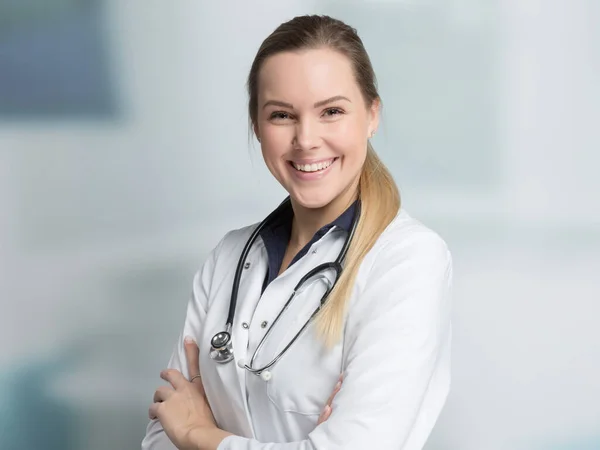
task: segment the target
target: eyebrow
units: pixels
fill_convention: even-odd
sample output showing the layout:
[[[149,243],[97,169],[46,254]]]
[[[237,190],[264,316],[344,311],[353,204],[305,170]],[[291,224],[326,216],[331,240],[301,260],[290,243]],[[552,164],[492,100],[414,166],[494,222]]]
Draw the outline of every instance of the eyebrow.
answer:
[[[341,95],[337,95],[321,101],[317,102],[312,107],[317,108],[333,102],[344,100],[352,103],[347,97]],[[269,100],[263,105],[263,109],[268,106],[271,105],[285,107],[290,109],[294,108],[292,104],[276,100]]]

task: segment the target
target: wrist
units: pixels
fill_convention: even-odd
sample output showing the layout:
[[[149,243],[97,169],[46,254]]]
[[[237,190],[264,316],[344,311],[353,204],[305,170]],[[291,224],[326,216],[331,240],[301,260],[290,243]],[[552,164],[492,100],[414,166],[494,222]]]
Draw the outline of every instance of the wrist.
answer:
[[[196,429],[193,434],[194,450],[216,450],[224,439],[232,434],[215,426],[215,427],[208,428],[204,427]]]

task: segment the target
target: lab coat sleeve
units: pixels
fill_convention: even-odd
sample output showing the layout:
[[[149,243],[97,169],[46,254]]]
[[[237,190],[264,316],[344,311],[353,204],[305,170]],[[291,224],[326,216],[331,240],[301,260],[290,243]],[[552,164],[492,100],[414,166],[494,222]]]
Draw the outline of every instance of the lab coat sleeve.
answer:
[[[188,379],[189,374],[183,341],[186,335],[192,336],[198,341],[205,319],[212,275],[218,254],[224,239],[213,249],[201,268],[194,276],[192,293],[188,302],[186,316],[183,329],[176,343],[167,367],[178,370]],[[177,450],[165,433],[159,421],[155,419],[147,425],[146,434],[141,443],[141,450]]]
[[[449,347],[451,338],[450,309],[452,267],[451,256],[443,240],[433,232],[427,230],[411,236],[409,241],[389,242],[383,246],[375,258],[365,282],[350,306],[344,337],[345,357],[343,387],[334,399],[332,415],[326,422],[316,427],[304,441],[288,443],[264,443],[237,436],[228,436],[217,450],[362,450],[370,448],[381,450],[421,450],[425,443],[443,407],[449,390],[450,377]]]

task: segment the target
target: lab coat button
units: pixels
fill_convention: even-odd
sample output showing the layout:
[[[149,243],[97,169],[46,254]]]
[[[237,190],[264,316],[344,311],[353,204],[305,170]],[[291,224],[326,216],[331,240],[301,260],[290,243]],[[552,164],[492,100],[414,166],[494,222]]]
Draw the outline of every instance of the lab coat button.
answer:
[[[261,328],[267,328],[265,327],[269,324],[268,323],[267,321],[263,321],[261,324]]]
[[[244,323],[243,321],[242,326],[244,329],[248,329],[249,328],[249,324],[245,322]]]
[[[251,264],[250,262],[246,262],[244,266],[245,269],[249,269],[251,265]]]
[[[270,371],[268,370],[264,370],[266,371],[261,372],[260,377],[266,382],[270,381],[272,377],[272,375]]]

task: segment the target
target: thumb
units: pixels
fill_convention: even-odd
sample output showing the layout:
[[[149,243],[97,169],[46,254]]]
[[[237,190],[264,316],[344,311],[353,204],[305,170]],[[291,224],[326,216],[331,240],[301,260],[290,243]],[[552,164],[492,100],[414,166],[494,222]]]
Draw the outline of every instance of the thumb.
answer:
[[[200,376],[199,361],[199,349],[196,342],[192,336],[186,336],[184,340],[184,347],[188,366],[189,378],[203,396],[206,396],[205,391]]]
[[[199,349],[194,338],[190,336],[186,336],[184,340],[184,349],[186,357],[188,367],[189,377],[190,380],[195,376],[200,374],[199,363]]]

